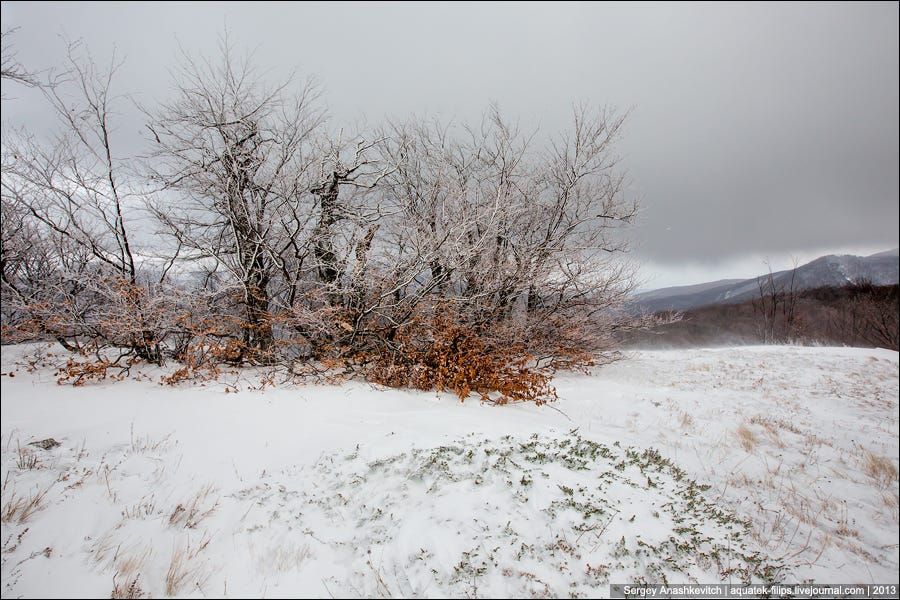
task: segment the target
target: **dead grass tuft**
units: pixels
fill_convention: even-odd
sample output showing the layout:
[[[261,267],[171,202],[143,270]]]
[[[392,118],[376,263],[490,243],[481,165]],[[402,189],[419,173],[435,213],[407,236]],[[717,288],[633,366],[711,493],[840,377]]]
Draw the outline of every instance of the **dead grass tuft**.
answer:
[[[876,481],[880,488],[884,489],[890,486],[893,482],[898,481],[898,469],[889,458],[877,455],[870,451],[866,450],[864,456],[864,470],[870,477]]]
[[[44,499],[50,488],[40,489],[25,495],[19,497],[13,489],[7,494],[7,486],[4,484],[2,506],[0,509],[0,520],[4,523],[17,523],[21,524],[27,522],[35,513],[44,508]]]
[[[183,545],[176,546],[171,557],[165,580],[166,585],[165,594],[170,597],[180,593],[186,585],[193,582],[193,586],[201,590],[208,577],[204,564],[198,560],[199,555],[204,551],[210,542],[209,538],[202,538],[197,546],[193,547],[189,540]]]
[[[16,466],[21,470],[32,470],[37,469],[40,463],[37,453],[27,448],[22,448],[20,445],[17,450],[16,461]]]
[[[155,501],[155,495],[143,496],[139,501],[132,505],[126,506],[122,509],[122,516],[127,519],[145,519],[153,517],[161,513],[157,509]]]
[[[900,496],[895,492],[886,492],[881,494],[882,501],[887,510],[889,516],[893,522],[900,523]]]
[[[111,599],[132,599],[149,597],[142,589],[139,582],[140,574],[131,579],[120,579],[118,572],[113,578],[113,589],[110,596]]]
[[[210,501],[209,497],[214,493],[215,487],[211,484],[206,484],[192,496],[187,500],[181,503],[177,504],[171,513],[168,521],[170,526],[181,526],[191,529],[195,528],[199,522],[214,512],[218,506],[218,499]]]
[[[782,428],[780,424],[771,419],[760,416],[754,416],[749,421],[749,423],[762,427],[765,432],[766,436],[772,444],[779,448],[784,448],[785,444],[782,440],[779,433],[779,429]]]
[[[280,573],[284,573],[300,571],[303,567],[303,565],[312,555],[309,545],[297,545],[287,542],[269,548],[260,556],[256,559],[258,569],[263,572]]]
[[[835,532],[840,536],[858,538],[859,534],[855,527],[856,523],[855,519],[849,519],[848,510],[846,502],[843,502],[840,508],[840,513],[838,521],[838,526]]]
[[[758,446],[758,441],[752,430],[751,430],[743,424],[738,426],[736,431],[740,444],[748,453]]]
[[[134,425],[132,422],[131,427],[131,449],[132,453],[136,454],[157,453],[161,451],[167,450],[172,443],[171,434],[165,436],[158,440],[153,440],[149,435],[145,436],[135,436],[134,429]]]
[[[151,558],[153,553],[151,548],[146,548],[141,552],[133,552],[126,554],[121,553],[121,546],[118,546],[113,560],[116,568],[116,573],[113,578],[113,590],[110,598],[140,598],[149,597],[149,594],[145,593],[140,584],[140,579],[146,564]]]

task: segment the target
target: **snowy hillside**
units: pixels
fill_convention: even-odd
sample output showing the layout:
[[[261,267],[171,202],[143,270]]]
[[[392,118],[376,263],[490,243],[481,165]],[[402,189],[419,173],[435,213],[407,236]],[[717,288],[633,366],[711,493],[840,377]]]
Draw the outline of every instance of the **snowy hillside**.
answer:
[[[774,288],[781,291],[798,291],[828,286],[840,287],[865,281],[878,285],[895,285],[900,277],[900,263],[896,249],[863,257],[850,255],[831,255],[823,256],[798,267],[795,272],[791,269],[772,273]],[[641,293],[635,296],[635,308],[652,312],[672,310],[682,311],[709,305],[738,303],[758,298],[760,291],[760,281],[766,282],[769,274],[761,272],[758,277],[742,280],[723,280],[702,284],[664,288]]]
[[[742,581],[895,582],[898,570],[898,353],[844,348],[761,347],[640,353],[590,375],[566,375],[556,379],[560,400],[551,406],[515,405],[498,408],[427,393],[387,390],[356,382],[333,386],[262,386],[266,373],[233,375],[205,387],[160,387],[159,371],[146,371],[127,381],[75,387],[57,386],[51,365],[37,357],[37,345],[2,349],[2,576],[4,597],[36,596],[351,597],[513,596],[592,597],[608,595],[608,583]]]

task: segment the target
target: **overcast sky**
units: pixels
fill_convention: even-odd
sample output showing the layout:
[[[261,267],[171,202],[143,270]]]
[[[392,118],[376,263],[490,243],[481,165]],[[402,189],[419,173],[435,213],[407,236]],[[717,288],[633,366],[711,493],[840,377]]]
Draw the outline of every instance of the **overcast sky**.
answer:
[[[474,121],[493,100],[525,129],[559,130],[568,122],[573,101],[632,110],[619,150],[631,182],[630,192],[642,198],[642,220],[634,232],[648,287],[692,283],[716,278],[754,276],[768,258],[776,268],[788,266],[791,256],[805,260],[829,252],[869,253],[898,246],[898,4],[770,4],[736,5],[506,3],[496,4],[161,3],[79,3],[3,2],[2,29],[18,28],[10,39],[21,62],[33,70],[58,66],[65,52],[65,38],[84,41],[98,60],[109,56],[113,48],[126,60],[115,86],[147,104],[167,96],[179,48],[212,55],[226,26],[238,48],[252,50],[276,80],[293,68],[319,79],[335,122],[395,120],[416,113]],[[3,120],[5,124],[46,122],[38,102],[4,82]],[[121,137],[136,140],[143,121],[128,103],[121,103]]]

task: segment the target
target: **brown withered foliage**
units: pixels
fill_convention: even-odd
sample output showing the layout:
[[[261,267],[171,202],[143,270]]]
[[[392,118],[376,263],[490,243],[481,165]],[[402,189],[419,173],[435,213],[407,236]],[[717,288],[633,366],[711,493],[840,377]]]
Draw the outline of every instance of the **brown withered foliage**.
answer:
[[[374,382],[393,387],[410,387],[423,390],[451,390],[463,401],[474,393],[482,400],[489,400],[498,404],[513,402],[530,401],[540,404],[556,399],[556,392],[551,383],[551,374],[549,369],[536,366],[522,344],[506,344],[502,339],[492,336],[489,328],[484,326],[477,328],[465,323],[450,303],[443,303],[430,315],[418,315],[396,334],[392,344],[380,346],[363,357],[366,361],[365,376]]]

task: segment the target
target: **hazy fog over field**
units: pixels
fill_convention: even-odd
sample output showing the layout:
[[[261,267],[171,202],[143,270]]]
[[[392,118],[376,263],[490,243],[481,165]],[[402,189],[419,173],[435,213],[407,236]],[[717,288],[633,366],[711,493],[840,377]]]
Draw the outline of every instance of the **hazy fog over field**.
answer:
[[[558,131],[568,122],[572,102],[586,101],[632,111],[618,148],[630,176],[632,193],[642,198],[642,218],[635,234],[649,287],[758,274],[765,257],[777,268],[789,266],[791,255],[805,261],[822,254],[845,251],[864,254],[898,246],[898,4],[736,5],[441,4],[171,3],[124,4],[3,2],[2,22],[20,62],[33,70],[59,68],[67,39],[84,41],[101,64],[114,50],[124,60],[114,90],[150,105],[167,97],[179,46],[190,52],[213,53],[225,28],[239,49],[253,51],[275,80],[294,68],[321,81],[335,128],[365,120],[372,125],[416,113],[473,120],[494,100],[526,130]],[[50,120],[42,103],[31,101],[33,92],[4,82],[3,123],[36,127]],[[125,101],[120,110],[120,151],[141,151],[143,117]]]

